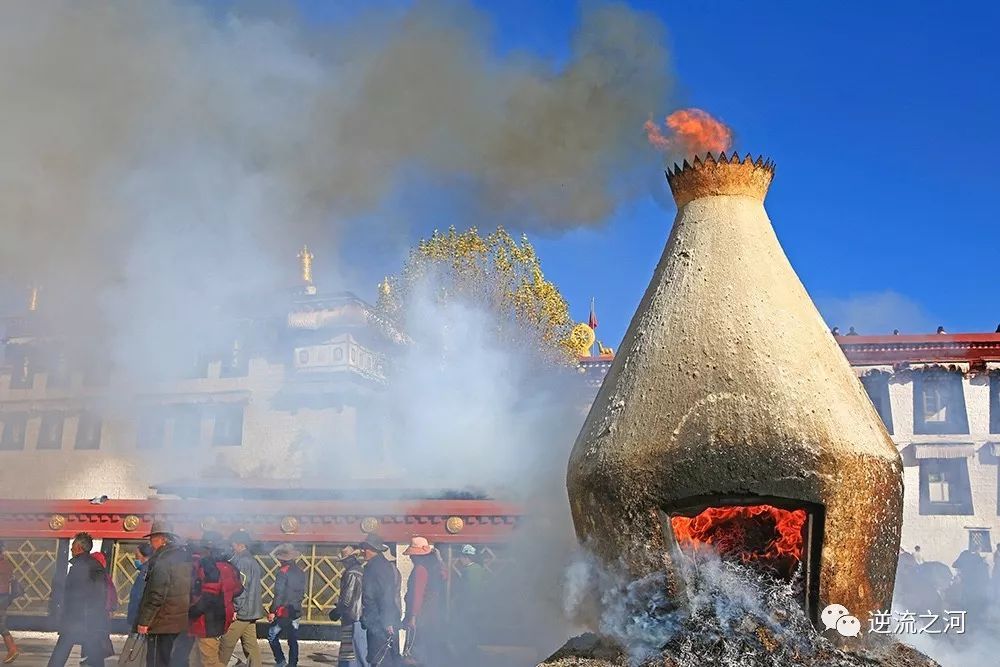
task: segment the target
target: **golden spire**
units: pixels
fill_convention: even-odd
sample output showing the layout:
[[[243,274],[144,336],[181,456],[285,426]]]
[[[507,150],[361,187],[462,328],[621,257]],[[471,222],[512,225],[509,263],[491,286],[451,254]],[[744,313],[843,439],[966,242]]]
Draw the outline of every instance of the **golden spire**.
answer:
[[[382,296],[387,297],[391,295],[392,290],[392,286],[389,280],[388,276],[384,276],[384,280],[379,283],[378,287],[379,291]]]
[[[313,282],[312,273],[312,260],[314,259],[314,255],[309,250],[307,245],[303,245],[302,249],[297,256],[300,261],[301,269],[301,276],[304,283],[310,286]]]
[[[32,285],[29,292],[28,309],[30,312],[34,312],[38,310],[38,302],[40,287],[36,285]]]

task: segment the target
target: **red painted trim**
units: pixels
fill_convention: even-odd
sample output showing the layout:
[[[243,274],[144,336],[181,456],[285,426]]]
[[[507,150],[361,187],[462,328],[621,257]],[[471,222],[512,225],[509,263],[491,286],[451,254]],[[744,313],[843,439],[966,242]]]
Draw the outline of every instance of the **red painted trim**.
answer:
[[[882,365],[926,362],[958,363],[962,362],[973,364],[1000,360],[1000,333],[963,333],[953,334],[854,336],[841,335],[836,338],[851,365]]]
[[[115,539],[139,539],[147,533],[154,518],[170,521],[177,533],[186,538],[199,537],[203,531],[201,523],[210,518],[214,520],[213,528],[225,534],[245,527],[256,540],[319,543],[351,543],[362,539],[361,520],[372,516],[380,521],[378,532],[386,540],[404,542],[414,535],[423,535],[433,542],[452,543],[486,543],[507,541],[523,515],[523,510],[515,505],[493,501],[464,500],[376,501],[328,501],[306,502],[295,501],[183,500],[110,500],[100,505],[78,500],[0,500],[0,537],[69,537],[83,530],[97,537]],[[466,525],[458,534],[450,534],[445,527],[448,517],[461,517]],[[292,533],[282,532],[281,523],[286,516],[298,520],[298,528]],[[128,515],[136,515],[141,521],[133,531],[125,531],[123,523]],[[65,525],[55,531],[48,524],[53,514],[65,518]]]

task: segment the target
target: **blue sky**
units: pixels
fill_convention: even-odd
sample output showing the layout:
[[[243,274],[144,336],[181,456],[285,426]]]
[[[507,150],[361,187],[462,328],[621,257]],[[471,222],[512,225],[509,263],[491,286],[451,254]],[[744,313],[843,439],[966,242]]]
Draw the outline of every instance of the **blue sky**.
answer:
[[[1000,239],[996,213],[1000,173],[1000,145],[993,120],[1000,115],[1000,96],[996,83],[1000,59],[991,30],[1000,22],[1000,3],[970,2],[954,8],[938,2],[653,1],[635,0],[630,5],[654,15],[666,25],[678,83],[675,100],[654,111],[659,119],[678,105],[702,107],[734,127],[739,151],[767,154],[777,162],[777,175],[766,205],[790,261],[830,324],[870,333],[933,331],[939,323],[951,331],[993,331],[1000,319],[994,292],[992,250]],[[601,226],[552,237],[532,236],[548,277],[560,285],[576,319],[585,321],[591,297],[597,300],[600,339],[614,347],[620,342],[661,252],[675,213],[659,174],[651,172],[649,193]],[[558,62],[566,53],[579,10],[578,0],[477,0],[494,21],[496,50],[528,51]],[[349,19],[352,9],[318,2],[306,11],[327,20]]]
[[[660,17],[668,29],[683,103],[705,108],[735,128],[739,150],[770,155],[779,165],[766,205],[779,237],[795,269],[831,324],[857,326],[861,332],[932,331],[940,323],[950,331],[993,331],[1000,319],[994,286],[993,250],[1000,240],[997,212],[1000,172],[1000,149],[995,120],[1000,114],[1000,52],[991,46],[1000,11],[995,3],[964,3],[960,8],[932,2],[860,3],[663,1],[631,3]],[[598,300],[599,339],[618,345],[660,255],[676,210],[649,197],[617,215],[603,229],[535,240],[548,276],[560,286],[577,318],[585,320],[591,295]],[[577,11],[576,1],[481,3],[496,15],[500,48],[525,48],[556,56],[563,52]]]

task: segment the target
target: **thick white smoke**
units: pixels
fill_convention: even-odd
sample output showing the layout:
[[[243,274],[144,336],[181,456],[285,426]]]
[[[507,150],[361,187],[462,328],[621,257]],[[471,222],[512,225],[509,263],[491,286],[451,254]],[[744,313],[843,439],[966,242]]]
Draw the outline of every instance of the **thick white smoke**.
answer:
[[[567,57],[559,63],[495,53],[487,15],[463,2],[418,2],[405,9],[376,3],[347,22],[315,23],[286,14],[216,14],[199,5],[175,0],[81,2],[6,3],[0,10],[0,214],[4,235],[0,263],[6,293],[21,295],[29,281],[43,285],[42,305],[79,331],[94,329],[107,338],[122,367],[135,368],[156,347],[162,367],[187,354],[182,344],[203,337],[216,307],[244,294],[258,295],[294,280],[293,257],[303,241],[320,249],[320,271],[327,285],[350,287],[393,269],[416,228],[497,220],[522,229],[556,230],[600,223],[642,183],[642,120],[666,103],[670,84],[668,56],[658,21],[621,5],[585,4]],[[427,220],[442,199],[455,219]]]

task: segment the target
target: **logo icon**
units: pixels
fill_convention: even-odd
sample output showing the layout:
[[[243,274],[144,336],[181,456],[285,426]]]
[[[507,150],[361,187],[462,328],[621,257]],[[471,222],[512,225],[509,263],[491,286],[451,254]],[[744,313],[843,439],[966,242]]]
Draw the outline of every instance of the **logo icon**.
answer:
[[[825,607],[821,613],[821,618],[826,630],[836,629],[838,620],[842,617],[851,615],[848,609],[842,605],[836,604],[832,604]]]
[[[861,625],[860,621],[857,617],[850,615],[844,615],[846,616],[841,616],[836,625],[837,630],[843,637],[856,637],[860,635],[861,631]]]
[[[845,637],[856,637],[860,635],[861,631],[861,624],[859,619],[851,614],[847,608],[842,605],[836,604],[832,604],[825,607],[821,613],[821,618],[826,630],[835,630],[841,635]]]

